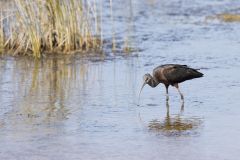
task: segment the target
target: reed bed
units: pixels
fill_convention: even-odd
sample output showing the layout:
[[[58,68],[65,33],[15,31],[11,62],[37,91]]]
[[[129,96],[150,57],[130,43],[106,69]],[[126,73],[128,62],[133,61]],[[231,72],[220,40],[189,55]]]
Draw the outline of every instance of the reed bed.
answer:
[[[99,51],[102,49],[103,42],[102,37],[102,13],[100,8],[102,1],[97,3],[96,0],[49,0],[15,0],[15,6],[16,10],[12,16],[14,23],[11,23],[11,26],[9,30],[8,37],[5,36],[3,22],[3,18],[1,13],[0,34],[0,53],[4,50],[15,55],[21,54],[22,55],[31,55],[38,58],[42,56],[42,53],[61,53],[68,54],[74,52],[84,52],[92,50]]]

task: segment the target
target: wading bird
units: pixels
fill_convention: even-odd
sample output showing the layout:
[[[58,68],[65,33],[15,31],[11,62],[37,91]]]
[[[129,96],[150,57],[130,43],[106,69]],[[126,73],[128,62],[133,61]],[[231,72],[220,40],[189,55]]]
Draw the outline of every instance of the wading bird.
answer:
[[[169,101],[168,88],[170,85],[176,87],[180,95],[182,100],[184,100],[184,97],[179,88],[179,86],[178,84],[187,80],[193,79],[195,78],[199,78],[203,76],[203,74],[196,70],[198,70],[199,69],[194,69],[187,66],[188,65],[172,64],[167,64],[156,67],[153,71],[153,76],[152,76],[148,73],[143,76],[143,78],[144,82],[140,91],[139,96],[144,86],[147,84],[152,87],[156,87],[159,83],[163,83],[165,85],[166,91],[166,100]]]

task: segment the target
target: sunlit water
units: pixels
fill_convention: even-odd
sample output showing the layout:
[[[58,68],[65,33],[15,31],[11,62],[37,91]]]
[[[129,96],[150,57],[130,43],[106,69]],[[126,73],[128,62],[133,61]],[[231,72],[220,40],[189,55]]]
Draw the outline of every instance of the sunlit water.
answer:
[[[114,54],[95,56],[88,58],[80,55],[64,57],[62,56],[46,58],[39,61],[27,57],[18,58],[6,57],[0,58],[0,160],[80,160],[107,159],[166,160],[176,160],[180,159],[191,160],[195,159],[202,160],[236,160],[240,155],[240,103],[239,99],[240,91],[240,76],[239,72],[240,64],[239,52],[240,48],[240,23],[227,23],[216,21],[205,21],[205,17],[225,12],[235,12],[240,3],[236,1],[223,1],[215,0],[195,1],[191,0],[183,1],[178,0],[148,1],[133,1],[131,31],[133,42],[139,50],[134,56],[114,56]],[[180,85],[181,89],[185,96],[185,104],[182,103],[178,94],[174,88],[170,88],[170,102],[166,105],[165,96],[165,89],[162,84],[153,89],[146,85],[141,95],[139,107],[138,104],[138,95],[142,82],[142,76],[147,72],[151,73],[153,68],[164,63],[174,63],[187,64],[195,68],[200,68],[204,74],[203,78],[188,81]],[[129,6],[128,1],[120,3],[116,1],[115,21],[117,26],[124,18],[120,16],[125,6]],[[117,35],[124,31],[118,30]]]

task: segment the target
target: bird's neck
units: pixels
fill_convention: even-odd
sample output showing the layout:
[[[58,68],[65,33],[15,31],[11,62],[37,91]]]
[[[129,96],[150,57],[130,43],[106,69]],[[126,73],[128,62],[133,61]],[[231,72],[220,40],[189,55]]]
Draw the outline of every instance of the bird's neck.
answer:
[[[148,83],[148,85],[154,88],[155,87],[160,83],[155,79],[155,78],[151,76],[151,79]]]

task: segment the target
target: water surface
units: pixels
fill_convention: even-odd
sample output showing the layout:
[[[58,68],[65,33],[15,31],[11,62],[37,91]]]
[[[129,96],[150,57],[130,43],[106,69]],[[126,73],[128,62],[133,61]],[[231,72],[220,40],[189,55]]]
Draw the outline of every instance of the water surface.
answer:
[[[128,1],[115,2],[115,23],[117,36],[125,36],[130,26],[132,43],[139,51],[127,56],[116,56],[110,52],[106,55],[93,55],[89,57],[79,55],[50,57],[39,60],[23,57],[0,57],[0,146],[0,159],[23,160],[31,159],[52,160],[106,159],[167,160],[185,159],[190,160],[194,159],[203,160],[236,160],[240,155],[240,124],[240,103],[239,99],[240,91],[240,78],[239,69],[240,65],[239,50],[240,23],[226,23],[218,21],[206,21],[206,16],[227,12],[235,13],[240,3],[235,1],[206,0],[202,1],[190,0],[184,1],[179,0],[143,1],[132,1],[130,6]],[[174,88],[170,88],[170,102],[166,105],[165,96],[165,89],[162,84],[155,88],[145,87],[141,95],[140,106],[137,106],[138,95],[142,82],[142,76],[147,72],[151,73],[154,67],[167,63],[178,63],[201,69],[204,74],[203,78],[186,82],[180,85],[181,89],[185,96],[185,104],[181,103],[180,97]],[[121,24],[129,22],[128,12],[130,16],[131,25],[122,28]],[[106,27],[106,32],[111,29]],[[128,11],[123,14],[124,9]],[[129,9],[132,4],[133,9]]]

